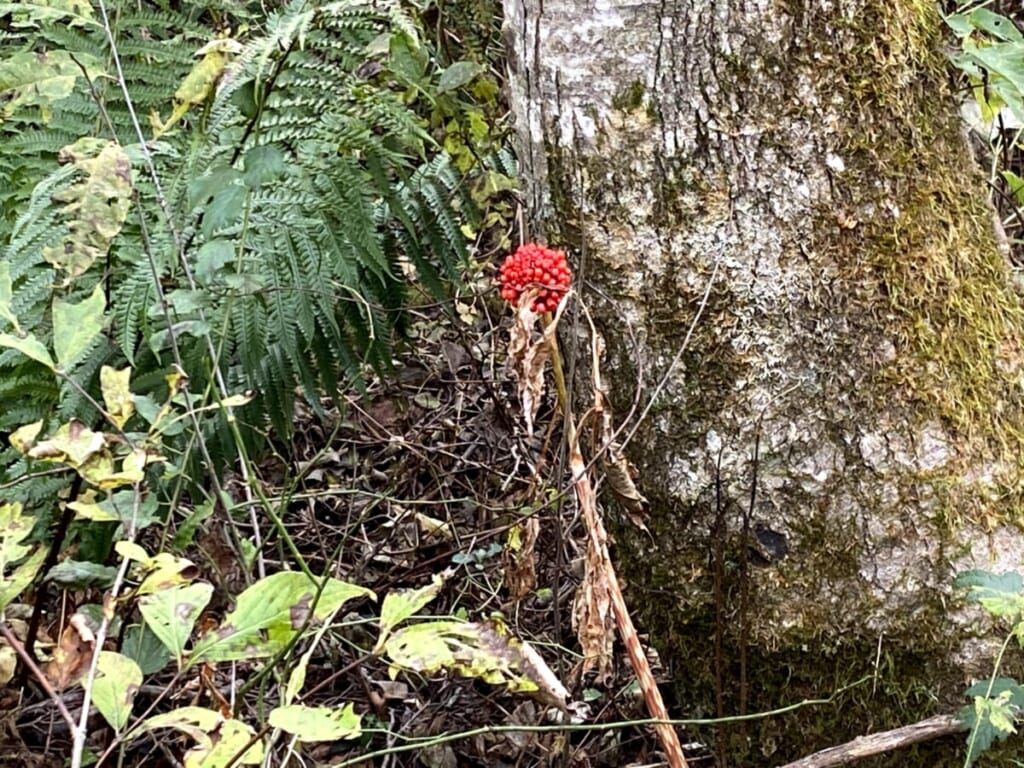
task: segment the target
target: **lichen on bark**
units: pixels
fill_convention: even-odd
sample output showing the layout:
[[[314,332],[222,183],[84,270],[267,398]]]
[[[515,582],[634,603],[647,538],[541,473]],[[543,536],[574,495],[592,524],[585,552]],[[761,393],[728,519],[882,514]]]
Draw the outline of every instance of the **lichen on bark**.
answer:
[[[752,711],[824,694],[878,669],[871,691],[844,694],[844,700],[864,705],[821,734],[821,747],[841,736],[953,706],[965,675],[984,673],[990,658],[966,652],[965,638],[984,629],[951,609],[951,578],[958,568],[1021,566],[1022,311],[994,235],[982,177],[970,161],[947,80],[940,19],[931,2],[874,0],[633,4],[585,6],[564,0],[505,0],[513,37],[511,81],[524,173],[537,227],[573,247],[582,274],[597,290],[582,290],[608,346],[604,370],[620,415],[667,382],[626,451],[641,470],[643,492],[651,501],[651,538],[624,527],[618,552],[636,605],[680,682],[681,708],[699,715],[716,711],[716,688],[725,707]],[[772,734],[765,724],[749,751],[775,763],[787,735]],[[717,665],[709,662],[714,636],[722,647]],[[698,318],[688,351],[678,348]],[[794,691],[781,688],[788,675],[801,683]],[[758,696],[754,680],[770,682]]]

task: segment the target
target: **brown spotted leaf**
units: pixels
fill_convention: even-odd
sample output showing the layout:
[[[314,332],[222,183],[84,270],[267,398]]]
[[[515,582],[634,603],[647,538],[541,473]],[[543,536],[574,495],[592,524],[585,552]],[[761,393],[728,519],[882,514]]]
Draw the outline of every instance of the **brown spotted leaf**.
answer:
[[[55,689],[62,690],[77,681],[85,672],[89,665],[94,647],[95,639],[93,634],[86,624],[85,617],[80,614],[74,614],[62,633],[51,659],[44,668],[45,674]]]
[[[312,610],[314,620],[321,621],[349,600],[362,596],[374,597],[372,590],[329,577],[318,597],[319,584],[301,572],[286,571],[271,575],[253,584],[238,596],[235,609],[226,615],[221,626],[210,632],[196,644],[190,658],[190,664],[199,661],[211,662],[263,658],[272,655],[285,646],[306,623]]]

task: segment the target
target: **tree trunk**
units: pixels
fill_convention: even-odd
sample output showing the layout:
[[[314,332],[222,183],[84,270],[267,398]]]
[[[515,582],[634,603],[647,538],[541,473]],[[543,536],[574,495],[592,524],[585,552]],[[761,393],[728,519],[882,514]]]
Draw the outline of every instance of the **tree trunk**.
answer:
[[[608,0],[505,0],[513,109],[534,237],[565,246],[576,260],[581,298],[591,309],[607,347],[604,370],[624,433],[648,500],[651,536],[625,525],[618,530],[619,554],[631,601],[675,676],[679,714],[698,716],[752,712],[822,696],[867,675],[874,680],[841,696],[837,707],[810,709],[718,735],[717,751],[745,765],[777,764],[857,735],[960,706],[965,676],[992,672],[984,621],[955,607],[951,580],[963,568],[1018,569],[1024,548],[1020,533],[1022,313],[981,176],[969,155],[941,51],[943,27],[932,0],[740,0],[613,3]]]

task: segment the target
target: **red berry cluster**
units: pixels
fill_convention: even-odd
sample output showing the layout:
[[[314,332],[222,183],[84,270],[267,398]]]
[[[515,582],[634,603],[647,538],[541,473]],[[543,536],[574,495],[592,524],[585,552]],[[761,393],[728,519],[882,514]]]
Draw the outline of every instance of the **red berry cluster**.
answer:
[[[532,284],[542,288],[532,307],[535,312],[551,312],[555,310],[568,289],[571,281],[571,272],[563,251],[532,243],[521,246],[507,257],[500,269],[501,296],[513,305],[517,305],[522,292]]]

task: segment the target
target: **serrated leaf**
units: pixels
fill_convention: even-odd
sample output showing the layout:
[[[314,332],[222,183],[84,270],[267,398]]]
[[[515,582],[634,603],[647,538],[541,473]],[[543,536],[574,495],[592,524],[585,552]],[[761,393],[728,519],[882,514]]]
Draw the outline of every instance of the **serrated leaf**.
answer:
[[[139,609],[147,625],[171,653],[180,667],[185,661],[185,648],[191,636],[194,625],[202,611],[208,605],[213,593],[212,584],[196,583],[191,585],[177,587],[143,596],[139,601]]]
[[[54,347],[57,359],[62,368],[66,371],[87,351],[104,326],[105,294],[103,284],[99,283],[89,297],[77,303],[65,302],[55,298],[53,305]]]
[[[270,725],[297,736],[302,742],[321,741],[332,741],[356,738],[361,735],[361,715],[357,714],[352,703],[348,703],[339,709],[327,707],[310,707],[302,705],[292,705],[275,708],[269,715]]]
[[[484,69],[474,61],[462,60],[454,63],[447,67],[440,77],[436,91],[439,94],[457,89],[471,82]]]
[[[432,584],[416,589],[403,589],[393,590],[386,595],[381,607],[380,628],[378,640],[372,653],[380,653],[384,648],[389,636],[395,627],[418,612],[436,597],[444,583],[445,579],[443,574],[433,576]]]
[[[51,370],[57,369],[47,349],[32,333],[22,337],[6,333],[0,333],[0,347],[9,347],[42,364]]]
[[[143,680],[143,674],[137,663],[127,656],[110,651],[101,651],[97,667],[97,675],[92,688],[93,702],[109,725],[118,733],[126,726],[131,715],[134,698]]]
[[[959,573],[954,582],[955,586],[969,589],[968,600],[979,603],[992,615],[1002,617],[1015,617],[1024,614],[1024,581],[1020,573],[1010,572],[995,574],[980,569]]]
[[[319,586],[303,573],[286,571],[271,575],[253,584],[238,596],[235,609],[228,614],[219,628],[210,632],[196,644],[190,658],[190,663],[201,661],[223,661],[260,658],[271,655],[281,649],[306,622]],[[329,577],[315,607],[313,618],[318,621],[333,612],[344,603],[354,598],[374,595],[371,590]]]

